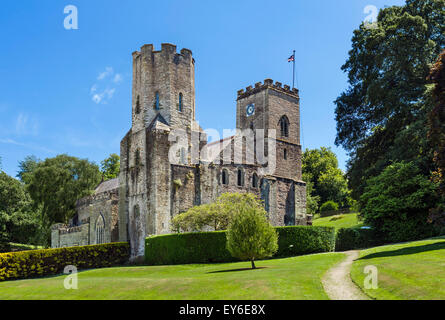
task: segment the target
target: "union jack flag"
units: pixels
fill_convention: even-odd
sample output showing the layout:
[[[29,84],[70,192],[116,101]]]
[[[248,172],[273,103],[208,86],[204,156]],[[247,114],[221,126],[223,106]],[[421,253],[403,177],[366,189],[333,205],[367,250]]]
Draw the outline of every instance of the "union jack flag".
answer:
[[[295,56],[293,55],[288,58],[288,62],[291,62],[295,61]]]

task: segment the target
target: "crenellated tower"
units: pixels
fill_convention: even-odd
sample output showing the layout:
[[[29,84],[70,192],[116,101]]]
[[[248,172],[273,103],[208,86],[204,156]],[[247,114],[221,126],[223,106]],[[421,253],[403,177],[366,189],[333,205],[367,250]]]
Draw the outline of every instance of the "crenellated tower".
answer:
[[[193,132],[200,132],[200,128],[195,119],[195,63],[190,50],[184,48],[177,54],[175,45],[162,43],[160,52],[155,50],[152,44],[147,44],[133,54],[132,120],[132,126],[130,130],[121,142],[121,163],[119,201],[119,235],[121,241],[130,240],[132,254],[134,258],[143,256],[145,236],[170,232],[172,179],[172,168],[173,162],[169,158],[169,154],[172,144],[177,142],[170,139],[172,134],[179,139],[185,139],[186,143],[177,149],[177,156],[181,162],[177,165],[190,166],[191,161],[188,155],[192,146],[190,141]]]
[[[283,85],[279,82],[274,82],[270,79],[266,79],[263,83],[259,82],[242,90],[238,91],[237,100],[237,128],[242,130],[245,129],[265,129],[265,137],[271,137],[270,130],[275,130],[276,154],[277,167],[274,175],[298,181],[302,179],[301,164],[301,159],[302,153],[300,141],[300,117],[299,92],[297,88],[292,89],[287,85]]]
[[[177,54],[175,45],[163,43],[160,51],[155,51],[152,44],[144,45],[141,50],[133,53],[132,127],[134,131],[138,131],[151,125],[155,119],[160,117],[172,128],[195,128],[195,62],[189,49],[183,49]]]

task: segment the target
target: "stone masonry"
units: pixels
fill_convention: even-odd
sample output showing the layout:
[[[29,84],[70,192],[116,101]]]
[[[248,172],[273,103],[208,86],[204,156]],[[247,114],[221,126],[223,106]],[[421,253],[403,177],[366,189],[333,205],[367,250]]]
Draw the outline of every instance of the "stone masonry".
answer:
[[[207,144],[207,135],[195,120],[195,62],[189,49],[183,49],[177,54],[176,46],[162,43],[161,50],[155,51],[153,45],[145,45],[133,55],[132,126],[120,143],[121,165],[119,179],[100,185],[93,196],[78,201],[78,219],[72,227],[57,225],[53,226],[53,247],[120,241],[130,241],[133,260],[143,257],[146,236],[171,233],[171,218],[194,206],[211,202],[224,192],[252,192],[263,200],[271,222],[275,226],[310,224],[310,218],[306,214],[306,184],[302,181],[301,160],[299,91],[268,79],[238,92],[236,111],[236,135]],[[263,145],[256,142],[263,139]]]

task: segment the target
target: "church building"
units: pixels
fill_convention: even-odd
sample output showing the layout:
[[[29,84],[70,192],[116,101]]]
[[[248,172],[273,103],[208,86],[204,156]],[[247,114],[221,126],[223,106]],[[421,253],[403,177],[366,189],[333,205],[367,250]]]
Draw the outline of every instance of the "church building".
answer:
[[[300,142],[300,116],[299,91],[268,79],[238,91],[236,107],[236,129],[234,135],[208,144],[208,133],[196,122],[195,93],[195,61],[190,50],[184,48],[178,54],[175,45],[163,43],[158,51],[150,44],[133,53],[132,126],[120,143],[120,178],[104,182],[98,186],[93,195],[78,200],[76,220],[69,225],[55,224],[52,229],[52,247],[74,246],[122,241],[130,241],[132,258],[143,256],[145,237],[171,233],[171,218],[195,206],[212,202],[225,192],[254,193],[263,200],[270,222],[276,226],[312,224],[310,218],[306,213],[306,184],[302,180],[302,150]]]

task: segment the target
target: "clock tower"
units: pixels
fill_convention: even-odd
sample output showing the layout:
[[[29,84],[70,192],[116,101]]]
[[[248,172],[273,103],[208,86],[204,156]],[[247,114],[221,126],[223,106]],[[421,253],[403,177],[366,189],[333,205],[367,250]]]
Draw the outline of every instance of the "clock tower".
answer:
[[[300,129],[300,118],[299,91],[291,88],[278,82],[274,84],[271,79],[267,79],[262,83],[256,83],[254,87],[250,86],[243,90],[238,91],[237,106],[237,129],[242,130],[250,129],[255,130],[260,129],[264,129],[264,135],[268,138],[275,137],[276,142],[277,168],[275,174],[280,177],[284,177],[296,180],[301,180],[301,158]],[[271,130],[275,130],[275,135],[272,134]]]

